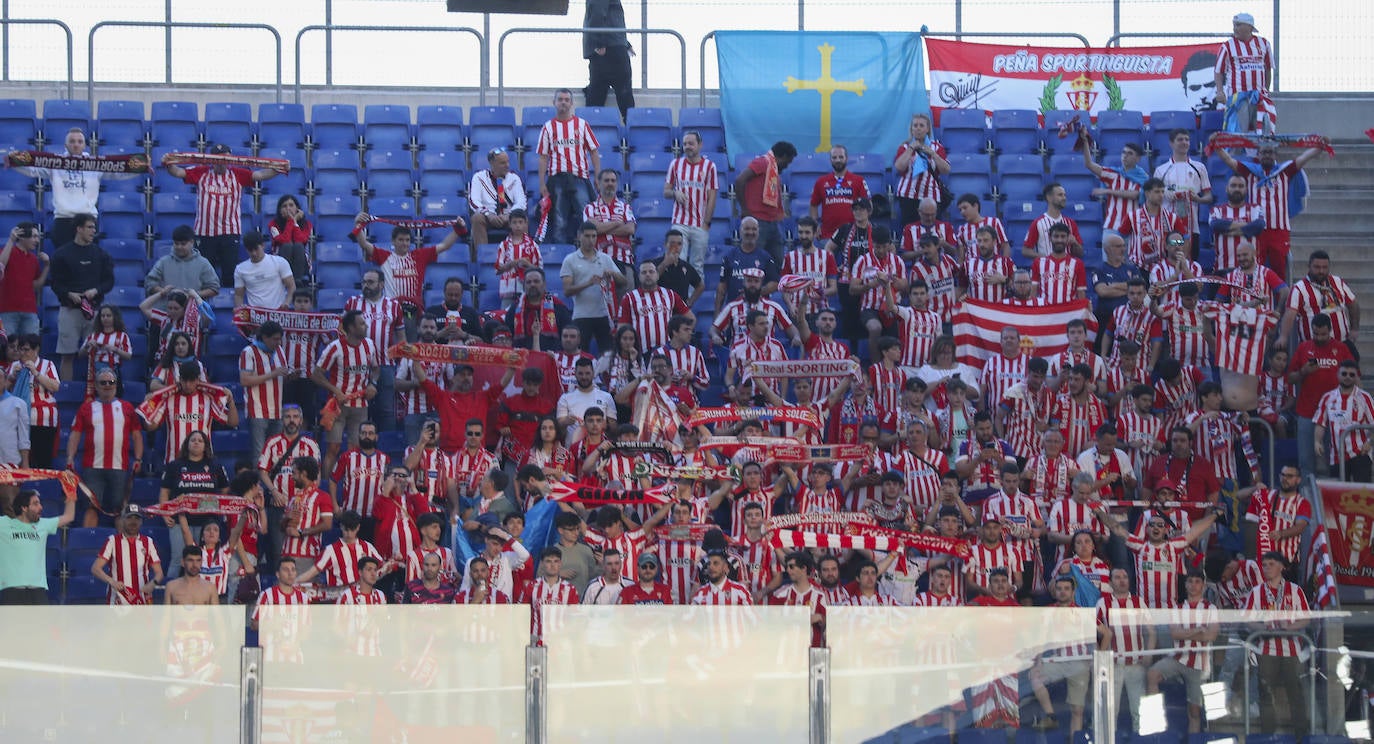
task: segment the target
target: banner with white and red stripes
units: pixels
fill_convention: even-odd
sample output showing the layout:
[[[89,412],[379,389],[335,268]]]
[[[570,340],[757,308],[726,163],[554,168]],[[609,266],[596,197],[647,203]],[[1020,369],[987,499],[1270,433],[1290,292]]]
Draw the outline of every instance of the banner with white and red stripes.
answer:
[[[1194,111],[1212,106],[1201,103],[1216,97],[1213,74],[1217,50],[1224,37],[1219,35],[1215,42],[1186,45],[1121,48],[1043,47],[1039,46],[982,44],[926,38],[932,110],[937,112],[945,108],[994,110],[1005,109],[1034,109],[1042,115],[1057,110],[1086,112],[1093,117],[1106,110],[1138,110],[1148,116],[1151,111]]]
[[[985,360],[1000,352],[1002,329],[1014,326],[1021,333],[1021,347],[1035,356],[1048,358],[1063,352],[1068,345],[1065,327],[1070,320],[1079,319],[1086,323],[1090,341],[1096,336],[1097,323],[1088,300],[1044,306],[1016,306],[965,299],[954,313],[952,320],[958,361],[981,368]]]

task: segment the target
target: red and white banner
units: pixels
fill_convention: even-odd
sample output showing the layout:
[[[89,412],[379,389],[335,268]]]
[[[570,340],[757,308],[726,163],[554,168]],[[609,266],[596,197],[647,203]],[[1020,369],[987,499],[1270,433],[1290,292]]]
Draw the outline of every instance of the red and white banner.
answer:
[[[1334,480],[1320,480],[1318,485],[1323,503],[1324,523],[1335,578],[1338,584],[1349,586],[1374,587],[1374,512],[1374,487],[1367,484],[1348,483]],[[1318,546],[1314,544],[1314,554]]]
[[[992,111],[1002,109],[1033,109],[1042,114],[1057,110],[1084,111],[1094,117],[1103,110],[1157,111],[1187,111],[1213,107],[1202,102],[1216,97],[1213,72],[1218,47],[1225,37],[1220,35],[1215,42],[1191,45],[1095,49],[983,44],[926,38],[931,106],[936,112],[948,108]]]
[[[958,361],[981,368],[987,359],[1000,352],[1002,330],[1007,327],[1015,327],[1020,331],[1022,348],[1035,356],[1047,358],[1059,354],[1067,348],[1068,342],[1064,329],[1069,321],[1079,319],[1086,322],[1090,340],[1096,336],[1097,324],[1088,299],[1053,305],[1023,307],[965,299],[953,315],[952,320]]]

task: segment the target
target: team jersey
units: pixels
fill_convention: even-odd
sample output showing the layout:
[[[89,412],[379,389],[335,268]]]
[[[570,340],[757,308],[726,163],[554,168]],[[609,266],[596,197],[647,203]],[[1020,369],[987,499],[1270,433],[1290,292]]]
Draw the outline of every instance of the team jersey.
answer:
[[[1238,264],[1237,254],[1240,244],[1252,240],[1242,235],[1229,235],[1213,231],[1213,241],[1215,260],[1214,269],[1220,271],[1229,270]],[[1228,202],[1211,207],[1210,221],[1224,220],[1243,225],[1263,218],[1263,214],[1257,205],[1247,203],[1236,207]]]
[[[986,399],[988,410],[995,410],[1002,404],[1006,391],[1015,385],[1026,383],[1028,355],[1020,352],[1014,357],[1008,357],[1000,352],[987,359],[984,364],[979,385]]]
[[[989,575],[991,570],[995,568],[1007,569],[1014,584],[1022,567],[1021,558],[1015,548],[1004,540],[999,542],[994,546],[989,546],[981,541],[973,542],[971,556],[966,565],[964,573],[974,584],[986,591],[990,588]]]
[[[554,584],[542,577],[524,585],[517,602],[531,605],[531,617],[532,633],[541,638],[545,630],[556,630],[561,626],[563,613],[558,610],[553,610],[547,620],[544,616],[544,608],[580,604],[580,595],[576,588],[568,581],[560,579]]]
[[[1281,586],[1276,589],[1264,583],[1254,587],[1246,598],[1244,609],[1254,611],[1277,612],[1306,612],[1310,610],[1306,597],[1299,585],[1283,580]],[[1297,657],[1308,644],[1306,638],[1299,639],[1291,636],[1265,637],[1259,641],[1259,654],[1268,656]],[[1282,618],[1269,622],[1269,629],[1282,630],[1282,626],[1291,620]]]
[[[498,246],[495,261],[496,266],[508,265],[522,259],[531,263],[533,267],[543,269],[542,255],[539,247],[532,237],[527,234],[518,241],[513,240],[513,236],[507,236]],[[527,269],[516,265],[504,271],[498,269],[499,283],[499,291],[502,296],[521,294],[524,288],[524,277]]]
[[[896,171],[897,180],[895,193],[896,197],[916,200],[930,198],[939,201],[941,187],[933,162],[928,162],[926,157],[919,152],[914,154],[905,172]],[[947,158],[947,151],[944,145],[937,140],[932,140],[926,143],[940,158]],[[904,142],[899,147],[894,157],[894,163],[904,155],[910,147],[910,142]]]
[[[1132,467],[1139,476],[1147,472],[1153,462],[1155,455],[1152,446],[1154,442],[1164,442],[1165,432],[1160,418],[1152,413],[1142,414],[1137,411],[1133,404],[1126,408],[1123,400],[1123,409],[1117,417],[1118,441],[1124,444],[1132,444],[1143,445],[1130,448],[1130,459]]]
[[[598,223],[616,221],[634,225],[637,221],[629,202],[613,198],[609,203],[598,199],[587,204],[583,211],[582,220]],[[606,254],[620,264],[634,264],[633,236],[617,236],[609,232],[597,236],[597,250]]]
[[[1189,546],[1182,537],[1169,538],[1156,544],[1129,534],[1126,539],[1127,545],[1136,555],[1137,586],[1141,600],[1148,608],[1159,609],[1173,608],[1177,606],[1177,578],[1183,570],[1183,553]]]
[[[1183,366],[1176,381],[1160,379],[1155,382],[1155,408],[1161,415],[1161,428],[1166,434],[1182,422],[1189,415],[1198,410],[1197,386],[1203,382],[1204,376],[1199,368],[1192,366]]]
[[[1218,367],[1245,375],[1257,376],[1263,368],[1267,336],[1278,324],[1278,318],[1271,313],[1235,305],[1212,304],[1203,315],[1215,324],[1216,354],[1216,363]]]
[[[668,322],[676,315],[685,315],[691,312],[683,299],[674,291],[660,286],[650,291],[638,288],[626,293],[621,297],[618,308],[618,322],[632,326],[638,334],[641,353],[668,343]]]
[[[1060,224],[1066,225],[1070,230],[1072,241],[1082,245],[1082,239],[1076,221],[1068,216],[1061,213],[1058,217],[1053,216],[1046,212],[1041,215],[1031,223],[1023,244],[1024,248],[1033,248],[1040,257],[1052,255],[1052,243],[1050,235],[1050,231],[1053,226]]]
[[[194,393],[187,395],[179,389],[169,395],[165,406],[153,411],[150,418],[145,419],[152,429],[165,422],[167,426],[167,442],[182,443],[195,430],[209,435],[213,422],[228,424],[227,400],[210,390],[200,386]],[[169,463],[177,457],[180,447],[168,445],[165,461]]]
[[[436,587],[432,589],[426,587],[422,581],[412,581],[407,584],[404,597],[406,604],[453,604],[457,590],[451,583],[441,579]]]
[[[774,606],[804,606],[808,608],[811,614],[818,614],[822,617],[820,626],[812,624],[812,647],[821,647],[824,643],[824,635],[823,626],[826,613],[827,603],[825,595],[818,586],[810,585],[805,592],[798,591],[795,584],[786,584],[773,592],[768,596],[766,604]]]
[[[1312,516],[1311,504],[1296,490],[1290,496],[1270,489],[1258,489],[1251,494],[1245,519],[1258,525],[1258,553],[1262,554],[1271,550],[1279,551],[1291,562],[1297,561],[1302,537],[1302,533],[1280,540],[1273,539],[1272,535],[1295,526],[1299,523],[1310,523]]]
[[[1021,562],[1031,562],[1039,552],[1039,539],[1030,536],[1035,525],[1045,523],[1040,510],[1034,501],[1022,493],[1008,494],[1002,491],[984,500],[982,511],[984,519],[998,518],[1003,527],[1004,535],[1003,542],[1011,546]],[[1014,566],[1019,572],[1020,564]]]
[[[1114,367],[1119,364],[1120,356],[1119,349],[1121,341],[1128,339],[1138,344],[1144,357],[1148,360],[1152,344],[1157,341],[1162,341],[1163,335],[1162,325],[1158,318],[1154,317],[1148,306],[1134,307],[1129,302],[1114,308],[1108,324],[1108,330],[1115,339],[1112,348],[1112,352],[1107,363]]]
[[[548,161],[547,175],[551,176],[561,173],[569,173],[579,179],[592,178],[590,153],[599,149],[599,143],[591,125],[579,117],[573,116],[566,120],[554,118],[545,123],[541,129],[536,149],[537,154]]]
[[[1306,277],[1294,283],[1289,295],[1287,306],[1295,315],[1300,339],[1304,340],[1312,338],[1311,322],[1317,313],[1325,314],[1332,321],[1332,339],[1339,342],[1350,337],[1350,319],[1348,309],[1355,300],[1355,295],[1346,282],[1335,276],[1329,276],[1326,281],[1319,284]]]
[[[1085,293],[1087,288],[1086,269],[1083,261],[1070,255],[1058,256],[1052,254],[1038,257],[1033,262],[1031,268],[1031,279],[1039,285],[1039,297],[1047,304],[1058,304],[1070,302],[1077,299]]]
[[[1223,280],[1248,290],[1254,294],[1249,294],[1224,286],[1220,287],[1217,295],[1218,301],[1231,301],[1242,303],[1259,300],[1261,310],[1273,310],[1275,293],[1286,287],[1286,283],[1272,270],[1265,266],[1257,263],[1248,271],[1237,266],[1224,276]]]
[[[296,495],[298,490],[293,477],[293,465],[296,458],[307,456],[312,457],[319,461],[321,454],[320,446],[311,438],[301,433],[294,441],[283,434],[277,434],[269,438],[265,443],[256,463],[258,469],[266,473],[272,480],[273,487],[286,498],[290,499]]]
[[[871,252],[863,255],[854,264],[852,276],[860,281],[872,278],[886,276],[890,282],[905,278],[907,272],[899,256],[892,252],[881,258],[875,253]],[[882,308],[886,292],[885,285],[880,282],[864,291],[860,299],[859,306],[861,310],[878,310]]]
[[[942,322],[947,323],[951,321],[957,298],[957,290],[956,286],[961,270],[959,265],[953,258],[941,253],[938,263],[930,264],[923,254],[912,265],[909,279],[913,282],[919,278],[927,285],[928,309],[938,314]]]
[[[1003,394],[999,408],[1004,412],[1003,425],[1004,437],[1012,447],[1018,457],[1029,458],[1037,455],[1041,449],[1041,432],[1040,425],[1046,423],[1053,407],[1054,395],[1043,383],[1037,390],[1031,390],[1023,383],[1018,385],[1014,395]]]
[[[1193,631],[1219,626],[1219,613],[1215,605],[1204,599],[1200,599],[1195,602],[1184,599],[1171,614],[1169,625],[1171,629]],[[1210,642],[1199,640],[1175,640],[1174,645],[1179,650],[1174,657],[1183,665],[1201,672],[1205,680],[1210,673],[1212,652],[1206,649]]]
[[[253,184],[252,170],[236,166],[227,166],[222,173],[216,173],[214,167],[194,165],[185,168],[184,182],[196,186],[196,212],[193,228],[197,236],[242,235],[241,218],[242,189]]]
[[[379,356],[379,350],[371,338],[364,338],[356,345],[349,343],[342,338],[337,338],[327,344],[319,355],[316,368],[321,370],[335,387],[339,388],[348,400],[344,405],[351,407],[362,407],[367,404],[362,398],[366,389],[371,383],[371,373]]]
[[[1028,458],[1022,471],[1021,486],[1043,511],[1049,509],[1056,508],[1060,501],[1067,497],[1071,489],[1072,478],[1079,470],[1075,461],[1063,453],[1050,457],[1042,451]]]
[[[56,365],[49,360],[40,358],[35,361],[35,368],[31,374],[30,402],[31,410],[30,425],[34,427],[56,427],[60,426],[58,406],[54,394],[38,383],[37,376],[42,375],[60,382]],[[14,390],[13,383],[23,366],[21,362],[16,361],[9,366],[8,373],[11,383],[10,390]]]
[[[1289,231],[1291,227],[1289,209],[1290,191],[1292,180],[1302,169],[1292,161],[1276,165],[1270,173],[1260,176],[1247,169],[1244,175],[1249,187],[1248,200],[1258,207],[1265,220],[1266,230]]]
[[[366,300],[359,295],[349,297],[345,304],[345,311],[358,310],[367,324],[367,338],[374,346],[374,354],[370,361],[375,365],[382,366],[386,361],[383,356],[390,347],[395,329],[402,323],[402,302],[394,297],[385,296],[373,301]],[[328,354],[328,346],[324,352]]]
[[[826,293],[828,282],[838,278],[838,270],[833,253],[814,247],[810,249],[798,248],[788,252],[784,257],[781,271],[783,275],[797,275],[809,278],[813,281],[810,286],[800,291],[798,295],[805,293],[808,300],[808,306],[812,313],[830,306],[830,300]]]
[[[686,156],[674,159],[670,165],[665,180],[665,185],[686,197],[685,203],[674,200],[672,220],[673,225],[702,228],[711,216],[706,212],[708,195],[719,190],[718,175],[716,167],[712,161],[703,157],[696,163],[692,163]]]
[[[1089,447],[1094,442],[1096,429],[1107,420],[1107,412],[1102,400],[1092,393],[1087,394],[1086,400],[1079,401],[1067,393],[1062,393],[1056,397],[1054,406],[1049,417],[1052,426],[1056,426],[1065,439],[1064,449],[1068,452],[1081,452]]]
[[[425,560],[431,556],[437,556],[440,561],[440,578],[444,581],[453,581],[457,576],[457,572],[454,554],[450,548],[439,546],[432,548],[426,548],[421,545],[409,553],[406,559],[406,582],[420,580],[423,576],[423,568]]]
[[[112,605],[149,603],[142,593],[142,587],[152,579],[154,566],[162,564],[155,545],[149,537],[141,534],[131,538],[121,534],[108,536],[98,556],[106,562],[106,571],[113,580],[123,584],[127,589],[118,595],[112,587],[107,590],[107,602]]]
[[[132,462],[130,449],[132,434],[140,429],[133,404],[116,398],[106,403],[96,398],[86,401],[79,407],[71,428],[72,433],[82,433],[84,449],[82,460],[83,467],[91,469],[129,470]]]
[[[1266,74],[1274,63],[1273,52],[1269,41],[1257,35],[1252,35],[1248,41],[1241,41],[1233,36],[1224,41],[1220,47],[1214,67],[1215,74],[1224,78],[1224,88],[1216,92],[1228,99],[1234,92],[1267,90]]]
[[[816,178],[810,197],[810,206],[818,209],[820,228],[818,239],[828,239],[842,225],[852,222],[853,218],[852,204],[856,198],[868,198],[869,191],[866,183],[862,177],[847,171],[841,174],[829,173]]]
[[[926,235],[933,235],[940,241],[942,254],[946,247],[957,245],[954,230],[950,223],[937,220],[934,224],[926,225],[919,221],[906,225],[902,232],[901,251],[905,254],[921,251],[920,242]]]
[[[758,310],[764,312],[768,315],[770,337],[779,328],[785,332],[793,328],[793,324],[784,308],[774,301],[764,298],[753,304],[740,297],[730,301],[723,306],[712,325],[714,329],[729,341],[747,337],[748,331],[746,319],[750,311]],[[726,333],[727,328],[730,332]]]
[[[1071,347],[1049,359],[1047,377],[1054,378],[1060,378],[1068,368],[1081,364],[1087,365],[1091,371],[1087,381],[1090,385],[1105,377],[1107,373],[1107,368],[1102,358],[1090,349],[1086,348],[1076,350]]]
[[[272,377],[264,382],[244,388],[245,412],[248,418],[280,419],[282,414],[283,377]],[[254,375],[265,375],[285,365],[285,356],[280,348],[270,353],[255,344],[251,344],[242,350],[239,357],[239,371]]]
[[[1202,368],[1210,367],[1213,359],[1211,346],[1207,339],[1206,330],[1206,305],[1196,304],[1191,309],[1179,303],[1171,303],[1163,306],[1160,311],[1164,314],[1163,326],[1168,342],[1169,355],[1184,365]]]
[[[331,514],[333,510],[333,504],[328,495],[316,488],[306,493],[298,493],[290,498],[285,509],[287,523],[303,532],[318,525],[326,515]],[[322,534],[317,533],[302,537],[286,536],[283,541],[282,555],[291,558],[318,558],[322,549]]]
[[[1125,232],[1130,214],[1136,207],[1136,199],[1112,195],[1105,197],[1102,225],[1105,230]],[[1103,167],[1098,177],[1104,188],[1119,191],[1140,191],[1140,187],[1121,173],[1111,168]],[[1137,265],[1144,265],[1132,260]]]
[[[428,266],[437,260],[439,253],[436,246],[426,246],[411,249],[403,255],[380,248],[374,248],[371,255],[371,261],[379,267],[383,277],[384,299],[388,299],[400,304],[415,307],[423,307],[423,283]],[[369,337],[376,338],[371,328],[372,321],[369,321]],[[363,301],[361,297],[356,295],[349,300]],[[346,302],[345,309],[354,309]]]
[[[898,305],[895,309],[895,316],[898,320],[899,328],[898,337],[901,341],[902,354],[898,364],[904,367],[917,368],[925,365],[929,360],[934,340],[941,335],[943,319],[939,313],[929,309],[921,310],[906,306]]]
[[[384,559],[370,542],[363,540],[357,540],[351,544],[339,540],[324,548],[315,562],[315,568],[323,575],[326,586],[333,587],[350,586],[358,581],[358,561],[366,556],[380,561]]]
[[[1072,536],[1079,531],[1087,531],[1104,539],[1110,536],[1110,532],[1092,511],[1089,504],[1067,497],[1061,497],[1054,501],[1046,528],[1051,532]],[[1071,546],[1067,544],[1059,544],[1057,548],[1055,559],[1056,564],[1070,559],[1069,553]],[[1101,577],[1100,585],[1106,585],[1109,578],[1109,569],[1107,575]]]
[[[1357,429],[1351,427],[1374,424],[1374,397],[1357,387],[1347,395],[1338,387],[1324,394],[1318,401],[1313,423],[1324,428],[1329,432],[1330,442],[1335,444],[1327,447],[1329,464],[1336,465],[1342,457],[1348,459],[1357,456],[1370,441],[1371,433],[1370,429]]]
[[[1170,158],[1158,165],[1152,175],[1165,182],[1166,194],[1166,204],[1169,204],[1174,212],[1184,219],[1188,233],[1198,233],[1198,198],[1211,192],[1211,184],[1206,167],[1203,163],[1193,160],[1176,161]]]
[[[990,257],[974,256],[967,259],[963,266],[963,274],[967,290],[966,297],[990,303],[1001,303],[1006,296],[1007,284],[1010,280],[1015,268],[1010,259],[998,253]],[[1001,276],[1001,283],[992,283],[987,280],[992,276]]]
[[[1228,479],[1235,480],[1237,476],[1234,446],[1240,439],[1242,429],[1232,412],[1218,411],[1216,418],[1209,418],[1206,413],[1198,411],[1190,415],[1183,420],[1183,425],[1191,427],[1196,421],[1195,438],[1195,451],[1211,463],[1218,479],[1224,482]]]
[[[1148,621],[1142,615],[1141,611],[1147,607],[1140,597],[1133,595],[1119,597],[1111,593],[1105,593],[1096,606],[1097,623],[1111,629],[1111,650],[1118,655],[1118,659],[1127,663],[1140,663],[1155,658],[1135,653],[1146,650],[1146,626]]]
[[[981,217],[979,221],[960,225],[955,232],[957,244],[963,247],[963,260],[967,261],[977,256],[978,252],[976,235],[979,228],[986,227],[993,229],[996,235],[995,245],[999,247],[1010,242],[1000,219],[994,216]]]
[[[1176,214],[1167,202],[1153,212],[1146,206],[1135,207],[1128,212],[1130,234],[1127,244],[1128,248],[1127,261],[1139,267],[1150,267],[1162,259],[1166,248],[1167,235],[1172,231],[1185,235],[1189,232],[1186,220]]]
[[[123,331],[112,332],[93,332],[88,337],[86,343],[91,346],[107,346],[122,352],[132,354],[132,344],[129,334]],[[90,353],[90,367],[97,370],[106,366],[119,369],[125,360],[115,351],[97,351],[92,349]]]

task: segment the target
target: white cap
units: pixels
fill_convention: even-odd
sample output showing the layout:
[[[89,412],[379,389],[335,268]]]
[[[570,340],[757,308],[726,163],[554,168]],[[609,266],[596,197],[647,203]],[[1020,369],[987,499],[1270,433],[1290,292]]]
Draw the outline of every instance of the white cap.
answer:
[[[1233,18],[1233,24],[1242,23],[1249,25],[1254,29],[1255,28],[1255,24],[1253,15],[1248,13],[1238,13]]]

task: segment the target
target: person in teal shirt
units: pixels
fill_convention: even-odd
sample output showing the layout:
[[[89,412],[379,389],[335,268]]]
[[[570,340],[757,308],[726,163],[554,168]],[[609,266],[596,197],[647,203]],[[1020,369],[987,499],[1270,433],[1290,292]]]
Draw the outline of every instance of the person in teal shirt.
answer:
[[[61,517],[42,518],[42,503],[36,490],[21,490],[13,501],[12,507],[15,517],[0,516],[0,605],[40,605],[49,603],[45,560],[47,537],[73,522],[75,514],[75,500],[68,499]]]

